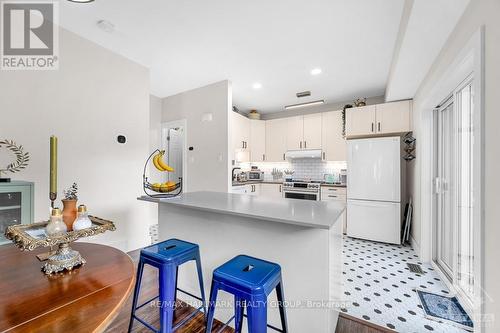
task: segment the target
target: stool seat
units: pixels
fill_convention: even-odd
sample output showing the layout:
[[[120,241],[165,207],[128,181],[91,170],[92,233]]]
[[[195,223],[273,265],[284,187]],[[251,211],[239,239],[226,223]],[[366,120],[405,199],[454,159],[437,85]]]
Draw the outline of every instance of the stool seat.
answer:
[[[171,239],[143,248],[141,252],[137,270],[136,284],[133,298],[131,315],[128,332],[131,332],[135,319],[155,333],[171,333],[185,324],[199,312],[206,314],[206,304],[203,281],[199,245],[177,239]],[[158,269],[159,283],[159,295],[140,305],[137,305],[140,289],[144,265],[150,265]],[[201,298],[177,287],[178,273],[179,266],[190,261],[195,261],[196,265],[201,296]],[[201,306],[174,326],[173,323],[175,305],[177,297],[177,290],[203,302]],[[154,327],[136,314],[136,310],[138,310],[157,298],[159,299],[160,325],[159,329]]]
[[[194,251],[198,250],[198,245],[193,243],[177,239],[171,239],[146,247],[141,250],[141,256],[162,263],[167,264],[175,261],[178,265],[180,261],[185,260],[186,256],[188,256]]]
[[[288,332],[281,272],[281,265],[264,260],[245,255],[238,255],[214,270],[211,289],[207,319],[207,323],[205,332],[210,333],[212,329],[218,291],[221,290],[229,293],[234,296],[235,316],[234,314],[235,326],[235,332],[240,333],[242,330],[242,323],[245,309],[247,310],[248,326],[249,333],[267,333],[267,327],[283,333]],[[267,297],[276,289],[281,322],[281,329],[273,326],[267,323]]]
[[[229,286],[236,287],[250,294],[268,294],[273,290],[280,278],[281,272],[281,268],[278,264],[245,255],[238,255],[214,270],[213,275],[219,282]]]

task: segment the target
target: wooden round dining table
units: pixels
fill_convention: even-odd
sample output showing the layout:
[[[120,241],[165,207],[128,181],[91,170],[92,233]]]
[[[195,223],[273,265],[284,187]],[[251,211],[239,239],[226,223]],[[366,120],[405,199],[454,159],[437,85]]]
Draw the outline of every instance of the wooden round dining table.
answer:
[[[47,252],[47,248],[25,253],[13,245],[0,245],[0,332],[102,332],[114,319],[124,304],[133,289],[135,281],[134,265],[130,257],[120,250],[105,245],[77,242],[70,245],[88,261],[83,266],[57,274],[47,275],[41,271],[42,262],[37,259],[36,254]]]

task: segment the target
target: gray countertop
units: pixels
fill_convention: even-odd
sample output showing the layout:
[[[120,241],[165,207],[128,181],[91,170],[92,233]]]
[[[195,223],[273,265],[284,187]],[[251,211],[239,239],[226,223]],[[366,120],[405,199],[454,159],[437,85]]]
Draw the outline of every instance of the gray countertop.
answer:
[[[231,215],[253,218],[272,222],[290,224],[307,227],[323,229],[330,229],[339,218],[345,209],[345,204],[341,202],[331,201],[314,201],[294,199],[274,198],[219,192],[210,192],[195,192],[185,193],[178,197],[167,199],[157,199],[144,196],[137,199],[140,200],[154,202],[162,204],[178,206],[197,210],[214,212]]]

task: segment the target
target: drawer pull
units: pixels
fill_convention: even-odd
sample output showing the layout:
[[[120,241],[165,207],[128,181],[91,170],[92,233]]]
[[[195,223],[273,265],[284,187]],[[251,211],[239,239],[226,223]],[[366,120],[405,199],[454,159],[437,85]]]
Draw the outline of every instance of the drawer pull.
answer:
[[[333,195],[328,195],[328,197],[336,198],[339,196]]]

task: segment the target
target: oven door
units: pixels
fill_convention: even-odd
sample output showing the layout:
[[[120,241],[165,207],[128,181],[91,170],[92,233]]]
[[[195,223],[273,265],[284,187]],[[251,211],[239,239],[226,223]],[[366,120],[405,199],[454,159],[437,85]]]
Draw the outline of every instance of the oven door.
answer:
[[[312,192],[292,191],[285,191],[284,193],[284,197],[287,198],[298,199],[307,200],[318,201],[319,199],[319,193]]]

